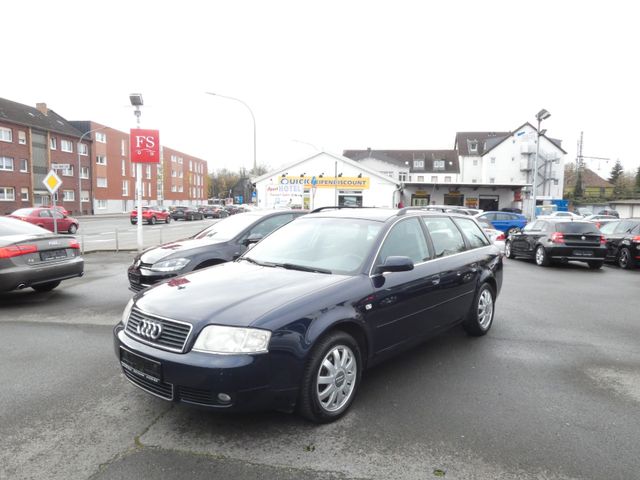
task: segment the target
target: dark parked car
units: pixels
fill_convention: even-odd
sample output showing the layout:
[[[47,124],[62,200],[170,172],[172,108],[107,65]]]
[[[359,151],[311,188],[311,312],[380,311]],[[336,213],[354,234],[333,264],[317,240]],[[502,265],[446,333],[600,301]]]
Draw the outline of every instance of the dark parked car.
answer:
[[[607,261],[614,262],[620,267],[624,269],[632,269],[636,267],[640,261],[640,219],[635,218],[610,222],[600,227],[600,231],[605,237],[607,250],[606,257]]]
[[[202,220],[204,217],[203,213],[194,208],[185,206],[178,206],[171,209],[170,215],[173,220],[180,220],[189,221],[198,220]]]
[[[617,218],[619,218],[619,213],[615,210],[609,208],[605,208],[600,210],[595,214],[600,215],[606,215],[613,216]]]
[[[114,349],[127,379],[144,390],[166,400],[198,405],[221,411],[275,408],[298,412],[314,422],[329,422],[342,416],[353,403],[364,369],[460,323],[471,336],[483,336],[493,324],[495,301],[502,285],[502,257],[472,217],[414,210],[352,208],[315,211],[292,222],[273,232],[236,261],[181,276],[137,294],[127,305],[120,322],[114,329]]]
[[[71,234],[75,234],[79,226],[79,221],[72,217],[68,216],[53,208],[23,208],[12,212],[9,216],[35,225],[50,231],[54,232],[55,228],[54,223],[54,216],[57,224],[57,232],[67,232]]]
[[[220,206],[215,205],[213,206],[208,206],[203,208],[202,212],[205,218],[225,218],[229,216],[229,214],[224,208]]]
[[[83,275],[84,262],[80,254],[80,245],[74,237],[67,237],[56,235],[49,231],[37,226],[10,217],[0,217],[0,292],[8,291],[30,287],[39,292],[50,291],[59,285],[61,281],[67,279]]]
[[[500,209],[500,211],[505,212],[521,214],[523,213],[521,209],[520,208],[510,207],[505,207]]]
[[[539,266],[547,266],[556,261],[565,263],[569,261],[577,261],[586,262],[591,269],[598,269],[602,267],[606,253],[605,240],[599,229],[593,223],[581,220],[551,219],[539,219],[527,225],[522,231],[509,236],[505,245],[505,255],[509,258],[521,257],[534,259]]]
[[[495,229],[505,232],[507,236],[509,236],[520,231],[527,223],[526,217],[521,214],[509,212],[497,212],[485,212],[475,216],[479,220],[487,220],[493,225]]]
[[[142,213],[143,223],[146,223],[150,225],[155,225],[159,220],[165,223],[169,223],[171,219],[169,212],[165,207],[155,206],[142,206]],[[130,220],[131,224],[137,224],[137,206],[130,214]]]
[[[585,217],[584,216],[584,220],[592,222],[599,228],[611,222],[618,221],[618,218],[613,216],[607,215],[589,215]]]
[[[193,237],[151,248],[136,256],[133,263],[127,271],[131,290],[138,291],[163,280],[189,272],[236,259],[246,250],[248,245],[256,242],[276,229],[306,212],[298,211],[294,212],[290,211],[262,211],[233,216],[220,221],[200,232]]]

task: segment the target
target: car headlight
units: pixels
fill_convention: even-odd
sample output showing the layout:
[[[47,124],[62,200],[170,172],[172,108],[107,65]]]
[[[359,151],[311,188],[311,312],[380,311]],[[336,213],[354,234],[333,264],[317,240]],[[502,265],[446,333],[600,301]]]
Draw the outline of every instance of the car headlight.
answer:
[[[126,328],[129,317],[134,303],[134,299],[130,299],[125,308],[122,314],[122,316],[121,320],[125,328]]]
[[[223,354],[238,353],[264,353],[268,352],[268,346],[272,332],[265,330],[211,325],[204,328],[200,333],[194,345],[193,350],[211,353],[219,353]]]
[[[165,272],[175,271],[180,270],[188,264],[190,260],[186,258],[176,258],[174,259],[166,260],[153,264],[151,268],[153,270]]]

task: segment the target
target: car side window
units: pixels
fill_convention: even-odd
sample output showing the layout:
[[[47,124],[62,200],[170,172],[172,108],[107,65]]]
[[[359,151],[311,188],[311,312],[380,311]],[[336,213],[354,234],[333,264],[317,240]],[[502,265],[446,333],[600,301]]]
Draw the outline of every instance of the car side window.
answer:
[[[468,219],[460,218],[456,218],[455,223],[459,226],[469,243],[472,248],[479,248],[490,244],[486,237],[479,226],[472,220]]]
[[[600,229],[601,233],[606,234],[611,234],[613,233],[620,222],[611,222],[601,226]]]
[[[462,235],[451,219],[446,217],[438,218],[428,218],[423,218],[426,225],[434,247],[436,258],[450,255],[464,251],[466,248]]]
[[[260,235],[264,237],[276,229],[289,222],[293,220],[293,214],[286,214],[284,215],[278,215],[270,217],[261,222],[256,225],[249,231],[247,236],[256,235]]]
[[[415,264],[420,263],[430,258],[429,250],[424,233],[418,218],[411,218],[402,220],[394,225],[385,239],[375,264],[382,265],[389,256],[405,256],[410,258]]]
[[[50,212],[51,211],[45,210],[41,210],[39,213],[39,217],[44,218],[51,218],[52,216]]]
[[[490,213],[483,216],[481,217],[491,222],[492,221],[496,220],[496,214]]]
[[[628,233],[630,230],[634,225],[634,223],[629,221],[621,221],[615,230],[615,233]]]

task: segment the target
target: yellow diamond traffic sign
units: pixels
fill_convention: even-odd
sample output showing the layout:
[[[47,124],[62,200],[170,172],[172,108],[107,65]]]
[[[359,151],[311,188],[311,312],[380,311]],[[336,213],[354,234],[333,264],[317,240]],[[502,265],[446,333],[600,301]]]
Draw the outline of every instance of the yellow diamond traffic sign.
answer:
[[[58,190],[62,183],[62,181],[59,177],[54,170],[50,170],[49,172],[43,181],[43,183],[49,192],[53,195]]]

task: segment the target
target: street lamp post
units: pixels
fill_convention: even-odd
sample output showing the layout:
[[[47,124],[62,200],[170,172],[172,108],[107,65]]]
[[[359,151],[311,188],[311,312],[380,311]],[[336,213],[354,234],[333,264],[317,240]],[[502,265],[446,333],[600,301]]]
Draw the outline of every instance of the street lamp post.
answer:
[[[78,142],[77,148],[78,156],[78,182],[79,210],[79,214],[82,215],[82,200],[81,179],[82,181],[81,172],[81,158],[80,151],[82,142],[85,137],[90,134],[107,128],[108,127],[104,126],[98,128],[87,131],[82,134]],[[91,176],[89,176],[89,181],[92,182]],[[88,153],[90,163],[91,161],[91,157]],[[90,203],[92,198],[89,198]]]
[[[541,133],[540,127],[542,121],[550,117],[551,115],[547,110],[543,109],[536,114],[537,124],[537,132],[536,153],[534,161],[533,171],[532,194],[532,206],[531,221],[535,220],[536,216],[537,186],[538,165],[539,155],[539,149]]]
[[[143,235],[142,226],[143,222],[142,213],[142,164],[138,162],[136,166],[136,187],[137,209],[137,248],[139,253],[142,253],[143,243]],[[130,99],[131,105],[135,107],[136,124],[138,129],[140,128],[140,120],[141,112],[140,107],[143,106],[142,94],[130,94]]]
[[[223,95],[211,92],[206,92],[204,93],[212,96],[216,96],[227,99],[236,101],[244,105],[248,110],[251,115],[253,123],[253,168],[254,172],[257,171],[256,143],[256,123],[254,114],[251,108],[243,101],[237,98]]]

